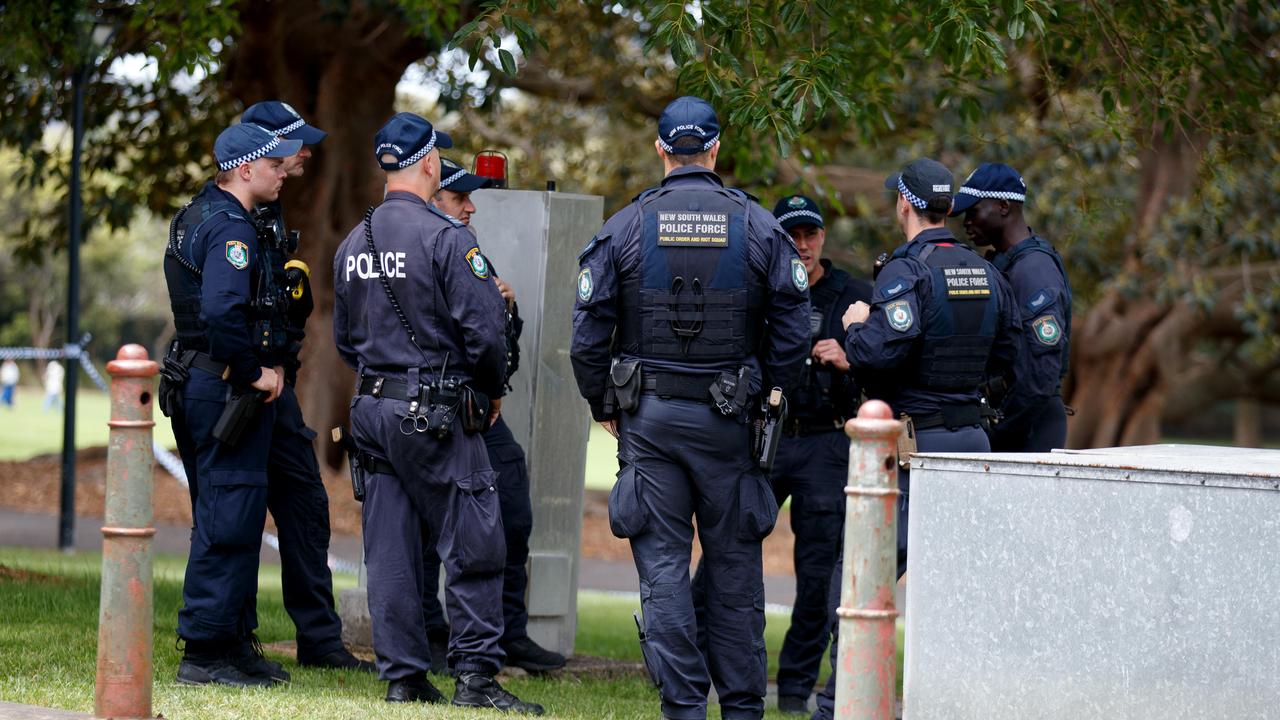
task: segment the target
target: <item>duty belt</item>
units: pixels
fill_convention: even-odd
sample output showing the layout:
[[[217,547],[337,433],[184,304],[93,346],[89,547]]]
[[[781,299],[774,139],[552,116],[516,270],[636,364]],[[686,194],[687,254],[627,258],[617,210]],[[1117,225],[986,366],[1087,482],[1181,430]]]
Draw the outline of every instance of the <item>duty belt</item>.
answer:
[[[409,401],[409,386],[406,381],[375,376],[362,376],[358,386],[357,394],[369,395],[375,397],[403,401]],[[428,398],[428,388],[421,385],[416,397],[420,399]]]
[[[939,412],[927,415],[912,415],[911,417],[916,431],[926,430],[941,427],[951,430],[983,424],[990,419],[995,417],[994,411],[988,406],[982,403],[970,403],[968,404],[946,405],[941,407]]]
[[[189,368],[197,368],[214,375],[219,378],[226,379],[226,375],[228,367],[225,363],[221,363],[214,360],[206,353],[192,350],[187,350],[180,353],[179,358],[179,362]]]
[[[376,474],[395,475],[396,472],[393,466],[388,460],[366,453],[360,453],[360,464],[362,468],[371,474]]]
[[[715,375],[708,374],[700,375],[690,375],[645,371],[641,384],[641,392],[648,394],[654,394],[664,398],[690,400],[709,404],[713,402],[709,388],[716,379]]]
[[[844,421],[838,418],[825,422],[814,419],[804,418],[791,418],[783,425],[783,434],[788,437],[807,436],[843,430]]]

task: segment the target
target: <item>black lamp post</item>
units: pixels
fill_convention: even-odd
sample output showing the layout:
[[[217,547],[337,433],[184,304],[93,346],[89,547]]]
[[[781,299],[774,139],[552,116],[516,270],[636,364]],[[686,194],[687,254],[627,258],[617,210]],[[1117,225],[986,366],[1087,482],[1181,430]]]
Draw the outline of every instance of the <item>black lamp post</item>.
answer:
[[[73,98],[72,120],[73,139],[69,186],[69,210],[67,329],[64,416],[59,528],[59,548],[66,553],[74,550],[75,492],[75,439],[76,393],[82,341],[79,326],[80,245],[82,238],[81,160],[84,132],[84,88],[96,66],[98,53],[107,47],[115,32],[115,27],[96,17],[89,34],[89,44],[72,76]]]

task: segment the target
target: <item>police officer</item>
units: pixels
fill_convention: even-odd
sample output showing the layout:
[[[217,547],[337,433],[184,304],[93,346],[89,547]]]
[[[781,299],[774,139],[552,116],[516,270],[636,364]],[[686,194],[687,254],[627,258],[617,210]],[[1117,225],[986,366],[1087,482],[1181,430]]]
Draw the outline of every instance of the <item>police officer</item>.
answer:
[[[836,560],[845,503],[849,442],[843,430],[845,420],[856,415],[860,392],[852,378],[843,345],[842,312],[854,303],[871,301],[871,283],[854,278],[822,257],[825,244],[825,227],[820,208],[814,200],[799,194],[779,200],[772,213],[794,240],[808,276],[811,305],[809,327],[812,346],[797,389],[788,400],[790,413],[770,479],[779,505],[791,496],[791,524],[795,534],[793,554],[797,590],[790,622],[780,653],[777,676],[779,709],[785,712],[808,713],[808,698],[817,681],[820,665],[830,637],[827,601],[832,570]]]
[[[177,632],[186,643],[177,676],[179,683],[266,686],[289,678],[278,664],[265,661],[252,638],[260,543],[267,507],[267,480],[278,407],[275,402],[284,388],[284,373],[280,364],[283,338],[270,330],[281,321],[271,300],[276,295],[269,261],[250,212],[256,205],[276,200],[285,176],[283,159],[299,152],[300,140],[282,140],[257,125],[239,124],[222,131],[213,147],[219,172],[173,220],[164,266],[177,335],[176,346],[166,361],[165,387],[161,390],[163,404],[175,418],[174,431],[184,461],[198,487],[193,493],[194,523]],[[231,395],[257,391],[265,402],[249,419],[238,439],[215,437],[215,429]]]
[[[497,419],[483,434],[490,463],[499,476],[497,484],[507,551],[503,584],[504,633],[501,641],[507,663],[530,672],[545,672],[561,668],[566,664],[565,656],[539,646],[527,634],[528,613],[525,600],[528,581],[526,567],[533,520],[528,472],[524,452],[500,414]],[[474,191],[489,185],[488,179],[471,174],[457,163],[442,157],[440,186],[431,203],[438,209],[467,226],[476,209],[469,195]],[[448,629],[438,597],[439,557],[429,542],[424,549],[425,587],[423,609],[432,650],[433,672],[440,672],[443,659],[435,648],[447,641]],[[518,340],[523,326],[513,292],[490,265],[490,271],[507,305],[507,379],[518,368]]]
[[[895,218],[908,241],[896,249],[876,277],[871,304],[858,302],[844,312],[846,355],[867,397],[885,400],[896,413],[910,418],[919,452],[986,452],[991,449],[983,426],[990,418],[979,389],[989,377],[1003,375],[1016,365],[1020,346],[1020,316],[1009,285],[992,265],[955,239],[944,223],[953,201],[953,174],[939,162],[925,158],[916,160],[886,179],[885,188],[896,191]],[[898,575],[906,572],[910,476],[904,471],[899,478]],[[818,700],[814,720],[829,720],[834,714],[834,671]],[[834,609],[838,604],[838,592],[829,597],[834,629]],[[838,588],[839,561],[832,575]],[[835,643],[830,657],[835,668]]]
[[[360,466],[367,474],[362,517],[373,642],[380,676],[388,682],[387,701],[443,703],[445,698],[426,678],[430,657],[422,611],[424,534],[435,540],[446,570],[446,598],[451,628],[449,663],[458,673],[452,705],[541,714],[542,708],[508,693],[493,678],[502,665],[502,572],[506,556],[496,483],[480,433],[499,413],[505,373],[504,304],[474,237],[459,223],[428,205],[440,183],[439,147],[451,147],[451,139],[416,114],[397,113],[377,132],[373,152],[387,179],[387,198],[341,243],[335,258],[334,337],[341,357],[360,374],[351,409],[352,435],[363,456]]]
[[[269,466],[267,505],[278,530],[283,603],[296,628],[297,660],[303,666],[375,671],[373,664],[354,657],[341,643],[342,624],[334,608],[331,572],[327,564],[330,532],[328,499],[313,446],[314,433],[304,422],[294,387],[306,320],[314,306],[310,291],[309,268],[299,260],[289,258],[297,249],[297,236],[287,231],[279,199],[256,207],[256,220],[270,228],[265,247],[284,316],[289,343],[282,358],[287,383],[277,403],[271,462]],[[288,178],[302,177],[313,147],[325,138],[327,133],[310,125],[287,103],[266,100],[248,107],[240,121],[261,126],[281,138],[301,141],[301,149],[282,163]]]
[[[992,404],[1000,409],[1003,417],[990,433],[992,450],[1006,452],[1044,452],[1064,446],[1066,437],[1066,411],[1061,396],[1061,382],[1068,370],[1072,293],[1063,262],[1053,246],[1030,229],[1022,216],[1027,187],[1018,172],[1006,164],[989,163],[979,166],[961,186],[950,215],[964,217],[964,229],[976,245],[992,248],[987,258],[1007,277],[1023,316],[1024,347],[1010,386],[1002,387],[998,379],[992,383]]]
[[[766,682],[761,541],[772,529],[778,506],[752,452],[750,420],[763,390],[792,387],[809,346],[808,274],[790,239],[772,216],[744,193],[725,188],[715,170],[720,128],[715,112],[705,100],[682,96],[667,106],[659,119],[656,149],[667,176],[609,219],[580,255],[571,356],[577,381],[595,419],[619,439],[619,475],[610,499],[610,525],[615,535],[630,539],[639,577],[643,619],[642,646],[649,669],[660,689],[663,716],[683,720],[706,718],[707,693],[714,681],[724,718],[762,718]],[[696,516],[707,581],[715,596],[707,602],[708,662],[698,650],[688,566]]]

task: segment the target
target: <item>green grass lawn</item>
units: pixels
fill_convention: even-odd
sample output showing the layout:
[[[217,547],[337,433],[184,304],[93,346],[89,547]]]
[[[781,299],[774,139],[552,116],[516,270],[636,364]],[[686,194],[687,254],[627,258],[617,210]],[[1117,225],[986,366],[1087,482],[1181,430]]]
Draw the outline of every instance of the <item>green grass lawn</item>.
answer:
[[[15,406],[12,410],[0,406],[0,460],[24,460],[40,455],[61,452],[64,419],[62,409],[43,410],[43,391],[34,387],[20,387],[17,392]],[[77,393],[76,444],[79,449],[107,446],[110,405],[108,396],[92,386],[83,376]],[[156,409],[154,414],[156,423],[155,436],[167,447],[173,447],[173,439],[168,420]]]
[[[0,548],[0,566],[57,576],[49,580],[17,581],[0,577],[0,700],[92,712],[101,557],[95,554],[63,555],[55,552]],[[261,720],[284,718],[346,719],[351,718],[494,717],[490,714],[432,707],[393,707],[381,701],[386,684],[364,673],[302,669],[286,661],[293,683],[269,690],[236,691],[231,689],[181,687],[173,681],[180,655],[174,644],[176,615],[181,599],[183,559],[161,556],[155,562],[154,711],[166,718],[227,718]],[[645,679],[636,677],[617,680],[515,679],[506,684],[517,694],[546,705],[551,716],[570,718],[653,718],[658,712],[657,695]],[[577,654],[640,660],[631,614],[639,604],[631,598],[586,591],[580,593]],[[265,643],[291,639],[293,630],[281,604],[278,566],[265,566],[259,578],[259,635]],[[772,674],[787,621],[785,616],[769,614],[766,637]],[[337,588],[354,586],[354,575],[334,575]],[[452,692],[450,683],[435,679],[443,691]],[[771,709],[769,718],[784,717]]]

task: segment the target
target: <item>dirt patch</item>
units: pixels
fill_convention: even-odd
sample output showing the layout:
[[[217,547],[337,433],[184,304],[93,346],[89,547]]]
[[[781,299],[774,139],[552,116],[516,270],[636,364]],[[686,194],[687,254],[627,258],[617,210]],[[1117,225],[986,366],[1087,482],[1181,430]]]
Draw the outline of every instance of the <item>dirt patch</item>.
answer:
[[[4,565],[0,565],[0,582],[33,583],[62,584],[66,583],[66,578],[58,576],[15,568],[11,568]]]
[[[21,462],[0,462],[0,477],[5,478],[6,492],[0,496],[0,506],[29,512],[58,513],[61,465],[59,456],[48,455]],[[629,543],[613,536],[608,525],[607,492],[589,490],[585,492],[581,552],[586,557],[630,562],[632,558]],[[106,448],[93,448],[80,451],[77,456],[76,512],[81,516],[102,517],[105,496]],[[339,535],[359,536],[361,532],[360,504],[353,499],[348,474],[324,470],[321,474],[329,496],[332,532]],[[154,473],[153,505],[156,523],[187,526],[191,523],[190,500],[187,489],[158,465]],[[790,526],[789,512],[780,513],[775,531],[764,541],[764,570],[766,574],[785,575],[793,572],[792,551],[794,539]],[[693,549],[694,561],[701,554],[696,539]],[[268,529],[274,530],[274,524],[268,519]]]

